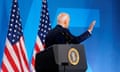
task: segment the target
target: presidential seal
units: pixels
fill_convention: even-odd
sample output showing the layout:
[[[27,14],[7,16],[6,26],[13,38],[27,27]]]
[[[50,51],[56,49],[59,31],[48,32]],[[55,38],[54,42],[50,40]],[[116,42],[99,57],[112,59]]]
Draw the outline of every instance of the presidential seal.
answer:
[[[80,59],[79,51],[78,50],[74,48],[70,48],[68,52],[68,59],[69,63],[73,65],[77,65],[79,63]]]

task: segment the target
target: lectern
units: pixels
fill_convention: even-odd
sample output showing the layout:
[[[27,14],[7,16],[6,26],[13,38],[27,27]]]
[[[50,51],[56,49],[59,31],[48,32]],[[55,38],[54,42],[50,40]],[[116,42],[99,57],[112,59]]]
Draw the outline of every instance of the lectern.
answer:
[[[49,71],[56,72],[85,72],[87,68],[87,64],[85,55],[84,46],[85,45],[75,44],[56,44],[58,45],[54,45],[48,48],[44,51],[39,54],[39,56],[36,56],[36,60],[37,59],[35,63],[38,63],[34,65],[37,67],[35,67],[37,72],[45,72]],[[37,62],[38,61],[40,62]]]

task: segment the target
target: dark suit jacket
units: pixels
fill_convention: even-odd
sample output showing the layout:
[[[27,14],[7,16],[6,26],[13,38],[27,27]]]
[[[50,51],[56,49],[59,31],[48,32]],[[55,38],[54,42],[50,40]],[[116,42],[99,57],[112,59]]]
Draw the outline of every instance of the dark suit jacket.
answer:
[[[66,29],[59,25],[57,25],[54,29],[47,33],[49,34],[46,35],[45,44],[46,46],[45,47],[47,48],[55,44],[68,44],[66,43],[71,44],[78,44],[85,40],[89,37],[90,37],[91,34],[87,31],[80,35],[81,36],[77,36],[77,37],[72,35],[68,29]],[[39,53],[36,55],[35,68],[37,72],[57,72],[57,66],[55,62],[53,52],[51,51],[47,51],[50,49],[46,49],[46,50],[40,53]]]
[[[46,48],[54,44],[67,44],[65,43],[72,44],[78,44],[87,39],[91,34],[87,31],[80,35],[81,36],[77,36],[77,37],[72,35],[68,29],[66,29],[59,25],[56,26],[56,27],[47,34],[45,42]]]

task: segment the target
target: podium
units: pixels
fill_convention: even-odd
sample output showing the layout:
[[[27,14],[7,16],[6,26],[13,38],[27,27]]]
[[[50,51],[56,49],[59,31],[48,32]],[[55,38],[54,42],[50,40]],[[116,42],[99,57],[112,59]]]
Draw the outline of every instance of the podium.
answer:
[[[75,44],[59,44],[51,46],[44,51],[40,53],[37,55],[36,54],[36,59],[35,66],[36,72],[49,72],[47,71],[56,72],[85,72],[87,68],[87,64],[85,55],[84,46],[85,45]]]

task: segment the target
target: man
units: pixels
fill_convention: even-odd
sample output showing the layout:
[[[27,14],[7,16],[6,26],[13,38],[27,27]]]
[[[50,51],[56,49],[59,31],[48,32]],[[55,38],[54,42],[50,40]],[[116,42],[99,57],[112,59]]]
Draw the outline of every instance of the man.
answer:
[[[97,21],[93,21],[90,25],[87,31],[85,32],[81,35],[77,37],[72,35],[68,29],[69,25],[70,18],[68,14],[66,13],[60,13],[58,16],[57,20],[58,24],[57,22],[58,25],[53,29],[49,32],[48,33],[46,36],[45,43],[46,46],[45,47],[47,48],[55,44],[78,44],[90,37],[93,29],[96,22]],[[36,55],[35,68],[37,72],[56,72],[57,70],[57,65],[55,63],[54,57],[52,53],[53,52],[49,53],[50,51],[45,50],[44,52],[39,53]]]
[[[78,44],[85,40],[89,37],[90,37],[91,33],[96,22],[97,21],[93,21],[87,31],[85,32],[81,35],[77,37],[73,36],[68,29],[69,25],[70,18],[68,14],[66,13],[62,13],[58,16],[58,20],[56,21],[58,21],[58,25],[52,30],[50,31],[46,37],[45,44],[46,44],[46,48],[54,44],[67,44],[65,43],[72,44],[70,43],[74,44]]]

